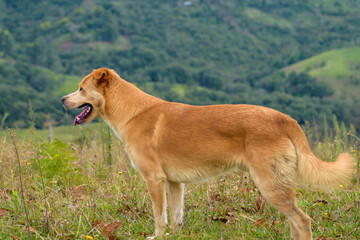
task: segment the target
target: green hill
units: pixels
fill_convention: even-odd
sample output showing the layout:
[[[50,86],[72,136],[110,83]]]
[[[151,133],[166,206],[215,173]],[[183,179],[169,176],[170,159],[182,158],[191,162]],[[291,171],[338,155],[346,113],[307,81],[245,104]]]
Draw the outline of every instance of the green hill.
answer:
[[[79,80],[94,68],[107,67],[115,69],[121,76],[149,93],[167,100],[198,104],[241,103],[258,104],[276,108],[294,117],[301,123],[333,114],[346,123],[356,122],[360,113],[356,105],[359,98],[354,87],[358,82],[356,74],[349,76],[343,84],[335,85],[337,77],[325,80],[332,85],[327,86],[315,73],[317,83],[311,85],[307,74],[292,75],[288,80],[278,72],[286,67],[324,52],[354,46],[360,46],[360,31],[358,20],[360,13],[360,2],[350,0],[343,1],[329,0],[310,1],[296,0],[279,1],[271,0],[238,1],[234,0],[224,1],[202,0],[182,1],[145,1],[141,0],[123,1],[102,0],[80,1],[63,1],[1,0],[0,6],[0,118],[3,126],[29,127],[29,98],[35,111],[37,128],[42,128],[48,112],[59,125],[71,123],[60,103],[58,96],[76,90]],[[351,102],[341,96],[354,96]],[[333,98],[330,86],[336,91]],[[345,112],[340,106],[348,106]],[[337,68],[332,64],[333,71]]]
[[[360,47],[352,47],[350,48],[338,49],[325,52],[284,68],[284,71],[288,73],[295,71],[296,72],[307,72],[312,76],[329,83],[335,91],[335,96],[340,97],[340,96],[354,98],[359,97],[360,91]]]

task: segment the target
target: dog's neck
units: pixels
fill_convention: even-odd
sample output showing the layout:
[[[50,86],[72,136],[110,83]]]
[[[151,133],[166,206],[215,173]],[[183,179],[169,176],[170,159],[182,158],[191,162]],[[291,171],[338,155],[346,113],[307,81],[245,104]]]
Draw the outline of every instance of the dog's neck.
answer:
[[[117,77],[116,81],[113,81],[112,85],[105,92],[105,106],[103,111],[101,115],[103,118],[110,126],[115,132],[120,139],[123,139],[122,136],[123,131],[126,124],[139,114],[154,106],[165,101],[158,98],[152,96],[142,91],[132,84],[124,80],[119,77]]]

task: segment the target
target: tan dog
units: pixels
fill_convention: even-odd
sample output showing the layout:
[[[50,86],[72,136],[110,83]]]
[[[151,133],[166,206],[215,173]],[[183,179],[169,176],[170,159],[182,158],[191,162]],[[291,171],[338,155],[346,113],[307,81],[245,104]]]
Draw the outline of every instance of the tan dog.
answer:
[[[113,70],[103,68],[94,71],[82,80],[79,90],[62,98],[64,106],[71,109],[86,107],[75,119],[74,124],[86,124],[98,116],[105,120],[123,142],[133,165],[145,180],[152,199],[156,227],[155,236],[163,236],[167,224],[166,207],[166,191],[168,195],[171,225],[174,230],[183,222],[183,183],[202,181],[225,172],[238,168],[246,168],[262,194],[271,204],[288,217],[290,223],[292,239],[312,239],[310,218],[297,207],[295,195],[296,183],[300,181],[320,189],[328,190],[348,181],[354,170],[354,161],[350,154],[346,153],[341,154],[336,162],[325,162],[318,159],[311,151],[305,135],[295,120],[275,110],[259,106],[245,105],[229,105],[195,106],[164,101],[143,92],[117,75]]]

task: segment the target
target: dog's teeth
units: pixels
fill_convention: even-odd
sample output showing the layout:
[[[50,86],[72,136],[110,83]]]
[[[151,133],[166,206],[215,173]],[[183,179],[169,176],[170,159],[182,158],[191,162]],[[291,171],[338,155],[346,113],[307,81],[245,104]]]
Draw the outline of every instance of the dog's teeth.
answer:
[[[79,116],[78,118],[77,116],[76,120],[80,120]]]

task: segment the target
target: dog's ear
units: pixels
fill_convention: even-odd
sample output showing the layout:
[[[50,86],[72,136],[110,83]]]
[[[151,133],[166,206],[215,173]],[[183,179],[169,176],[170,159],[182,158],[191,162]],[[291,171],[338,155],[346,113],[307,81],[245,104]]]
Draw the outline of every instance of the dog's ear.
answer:
[[[109,70],[110,69],[105,68],[101,68],[99,69],[93,70],[92,74],[93,74],[95,80],[95,84],[99,86],[109,87],[109,86],[111,79],[111,74]]]

